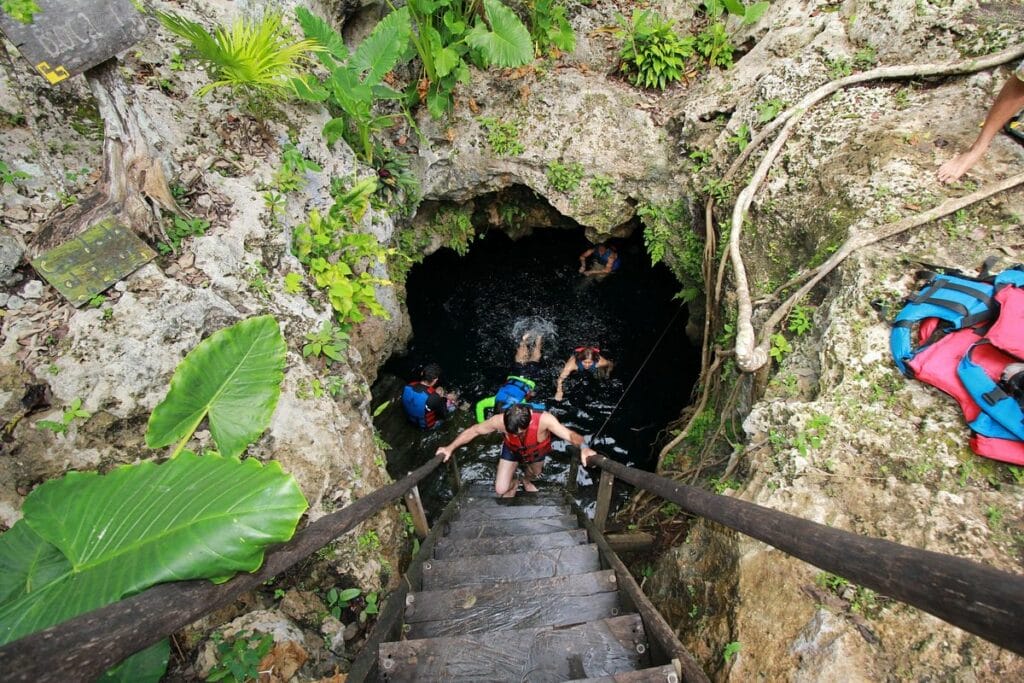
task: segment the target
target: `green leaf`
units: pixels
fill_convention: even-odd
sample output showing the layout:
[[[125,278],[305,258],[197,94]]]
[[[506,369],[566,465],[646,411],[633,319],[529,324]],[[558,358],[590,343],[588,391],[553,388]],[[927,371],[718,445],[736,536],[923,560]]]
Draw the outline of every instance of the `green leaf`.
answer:
[[[746,11],[745,7],[740,0],[722,0],[722,3],[728,12],[739,17],[743,17]]]
[[[29,590],[0,605],[0,645],[167,581],[224,577],[238,571],[255,571],[262,563],[265,546],[290,539],[307,504],[294,479],[273,462],[264,465],[253,459],[242,461],[212,453],[200,457],[186,450],[178,457],[158,465],[152,462],[120,467],[105,475],[72,472],[59,479],[47,481],[28,496],[23,504],[24,519],[39,540],[60,549],[68,565],[58,573],[53,562],[44,573],[42,561],[26,564],[16,571]],[[15,529],[0,537],[0,549],[17,548],[32,540],[31,536],[7,538]],[[52,550],[28,549],[28,556],[52,558]]]
[[[393,69],[409,41],[411,30],[408,8],[403,8],[389,14],[375,26],[372,32],[357,48],[349,61],[349,67],[360,73],[366,72],[362,82],[368,85],[373,85],[379,82],[387,72]]]
[[[326,53],[332,56],[339,61],[345,61],[350,55],[342,37],[326,22],[303,7],[296,7],[296,15],[306,37],[316,41],[326,49]],[[324,64],[330,68],[330,64]]]
[[[458,65],[461,60],[460,54],[447,47],[434,54],[434,62],[438,77],[443,77],[447,75]]]
[[[372,417],[377,417],[390,406],[391,402],[390,400],[384,402],[375,409],[372,414]]]
[[[486,31],[482,23],[478,23],[466,36],[466,42],[481,52],[489,64],[504,67],[518,66],[533,60],[533,44],[529,32],[512,10],[497,0],[482,0],[492,31]]]
[[[56,546],[46,542],[22,519],[17,522],[10,530],[0,536],[0,605],[32,592],[40,586],[45,585],[70,570],[70,563]]]
[[[344,603],[346,604],[360,595],[362,591],[357,588],[349,588],[340,592],[337,597],[338,602]]]
[[[210,431],[220,451],[227,456],[237,456],[266,429],[278,400],[284,367],[286,347],[276,320],[267,315],[248,319],[213,334],[189,353],[176,369],[167,395],[151,414],[145,438],[149,448],[160,448],[179,441],[176,452],[180,451],[203,419],[208,417]]]
[[[747,6],[744,18],[744,24],[751,24],[756,23],[769,7],[770,3],[766,0],[761,2],[757,2]]]
[[[97,683],[157,683],[165,675],[170,653],[170,639],[165,639],[129,657],[113,668],[109,670],[97,679]]]

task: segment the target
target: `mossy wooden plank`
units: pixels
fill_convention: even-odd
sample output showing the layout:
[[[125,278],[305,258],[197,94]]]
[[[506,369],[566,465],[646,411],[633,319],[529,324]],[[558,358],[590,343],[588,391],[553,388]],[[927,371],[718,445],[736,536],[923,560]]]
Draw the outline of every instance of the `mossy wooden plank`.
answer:
[[[620,612],[615,575],[611,570],[574,575],[567,575],[527,581],[480,584],[453,589],[421,592],[407,596],[405,622],[409,630],[406,635],[409,639],[457,635],[545,626],[567,626],[618,616]]]
[[[54,85],[83,72],[125,50],[146,35],[147,30],[145,20],[130,0],[36,0],[40,9],[31,24],[23,24],[0,11],[0,29],[48,83]]]
[[[549,533],[578,527],[578,521],[575,516],[565,515],[566,516],[548,517],[533,519],[521,519],[478,521],[470,520],[463,522],[456,520],[449,523],[445,537],[451,539],[467,539],[500,536],[510,536],[528,534]]]
[[[438,559],[452,559],[460,557],[479,555],[514,554],[528,551],[579,545],[587,543],[587,535],[584,529],[574,529],[549,533],[514,536],[500,536],[475,539],[439,539],[435,547],[434,557]]]
[[[580,668],[585,677],[601,677],[646,667],[646,641],[641,620],[635,615],[628,615],[568,628],[524,629],[454,637],[411,640],[382,644],[380,648],[380,672],[382,680],[392,682],[413,681],[488,682],[507,681],[562,681],[572,679]]]
[[[93,226],[78,236],[45,252],[31,262],[36,271],[75,306],[81,306],[127,275],[154,258],[157,254],[131,230],[118,224],[110,218]]]
[[[587,545],[526,552],[516,555],[489,555],[459,558],[454,560],[434,560],[423,563],[423,590],[433,590],[457,587],[470,584],[528,580],[568,574],[578,574],[597,571],[601,568],[596,545]]]

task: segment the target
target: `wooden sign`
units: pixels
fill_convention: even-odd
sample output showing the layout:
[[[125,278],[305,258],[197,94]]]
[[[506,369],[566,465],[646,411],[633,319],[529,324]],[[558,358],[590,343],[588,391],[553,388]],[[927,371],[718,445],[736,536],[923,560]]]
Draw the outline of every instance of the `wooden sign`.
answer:
[[[0,29],[51,86],[85,71],[133,45],[146,34],[146,25],[143,17],[130,0],[36,0],[40,10],[31,24],[23,24],[0,11]]]
[[[156,253],[131,230],[119,225],[112,219],[107,219],[91,227],[79,236],[44,253],[30,262],[36,271],[76,307],[83,305],[115,283],[155,257]]]

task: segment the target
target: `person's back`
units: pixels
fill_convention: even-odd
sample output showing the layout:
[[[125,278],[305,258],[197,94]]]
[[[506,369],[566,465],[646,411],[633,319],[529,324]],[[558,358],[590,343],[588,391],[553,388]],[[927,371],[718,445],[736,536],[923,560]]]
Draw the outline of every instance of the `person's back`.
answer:
[[[447,402],[442,393],[436,386],[440,376],[440,368],[435,362],[424,367],[421,379],[410,382],[404,387],[401,400],[403,409],[408,420],[422,429],[435,429],[442,423],[448,412]]]

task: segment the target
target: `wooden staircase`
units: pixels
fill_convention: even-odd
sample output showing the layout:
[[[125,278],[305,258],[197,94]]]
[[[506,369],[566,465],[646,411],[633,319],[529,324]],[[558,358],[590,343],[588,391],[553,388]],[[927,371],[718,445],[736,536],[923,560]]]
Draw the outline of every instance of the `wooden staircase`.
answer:
[[[542,492],[499,501],[490,486],[471,484],[450,504],[422,547],[420,565],[409,572],[410,590],[406,595],[400,640],[379,643],[376,677],[384,681],[682,681],[679,662],[668,660],[663,647],[651,647],[642,618],[621,586],[622,574],[609,568],[606,542],[603,549],[593,540],[597,531],[564,495]]]

